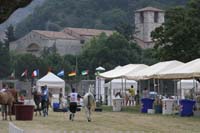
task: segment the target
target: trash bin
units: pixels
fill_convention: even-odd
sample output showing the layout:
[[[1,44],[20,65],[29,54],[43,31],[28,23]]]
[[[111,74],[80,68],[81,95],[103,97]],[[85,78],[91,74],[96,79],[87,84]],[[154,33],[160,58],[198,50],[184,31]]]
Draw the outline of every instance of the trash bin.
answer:
[[[123,98],[114,98],[113,101],[113,111],[118,112],[116,111],[121,111],[122,106]]]
[[[143,113],[147,113],[148,109],[153,109],[153,105],[154,99],[147,98],[143,98],[142,100],[141,98],[141,112]]]
[[[183,116],[192,116],[193,114],[193,108],[195,104],[195,102],[196,101],[187,99],[183,99],[181,100],[180,101],[180,115]]]
[[[12,108],[12,115],[15,115],[15,105],[23,105],[25,103],[23,102],[14,102]]]
[[[16,120],[32,120],[33,118],[34,106],[32,105],[15,105],[15,114]]]
[[[163,99],[162,102],[163,104],[162,109],[162,113],[163,115],[168,114],[173,114],[173,106],[175,101],[172,99]]]

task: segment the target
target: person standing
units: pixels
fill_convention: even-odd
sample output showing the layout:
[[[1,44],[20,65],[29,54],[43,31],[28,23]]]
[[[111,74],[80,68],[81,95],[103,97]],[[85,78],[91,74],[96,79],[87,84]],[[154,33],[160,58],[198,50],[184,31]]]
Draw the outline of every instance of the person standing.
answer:
[[[144,88],[143,93],[143,98],[149,98],[149,92],[147,88]]]
[[[48,99],[49,95],[48,88],[46,85],[42,87],[42,105],[43,115],[45,118],[48,114],[48,106],[47,108],[48,104]]]
[[[131,87],[129,90],[130,95],[129,100],[129,105],[132,106],[130,105],[134,106],[135,92],[135,90],[132,84]]]
[[[60,88],[59,97],[59,105],[62,110],[63,108],[63,97],[62,88]]]
[[[78,98],[82,98],[81,97],[76,91],[75,93],[75,88],[72,88],[72,91],[69,96],[70,104],[69,102],[69,107],[70,113],[69,120],[72,120],[73,122],[73,118],[74,119],[77,108],[77,106]]]

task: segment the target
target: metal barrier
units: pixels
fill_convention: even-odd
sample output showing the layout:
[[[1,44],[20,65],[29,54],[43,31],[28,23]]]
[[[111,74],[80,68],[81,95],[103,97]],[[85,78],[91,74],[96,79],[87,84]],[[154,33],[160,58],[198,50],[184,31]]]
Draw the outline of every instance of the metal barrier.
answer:
[[[21,129],[15,125],[11,122],[9,122],[9,133],[25,133],[23,129]]]

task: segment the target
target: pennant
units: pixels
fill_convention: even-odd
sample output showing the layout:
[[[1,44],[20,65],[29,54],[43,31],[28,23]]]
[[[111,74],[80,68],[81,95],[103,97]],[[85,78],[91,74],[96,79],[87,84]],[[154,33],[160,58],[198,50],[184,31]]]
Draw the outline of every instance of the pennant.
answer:
[[[82,76],[87,75],[88,75],[89,71],[90,70],[85,70],[81,72],[81,74]]]
[[[25,70],[21,75],[21,77],[26,76],[27,76],[27,74],[28,70],[26,68]]]
[[[76,76],[76,72],[74,71],[70,72],[68,75],[69,77],[74,76]]]
[[[35,70],[32,72],[32,77],[36,77],[39,76],[39,69]]]
[[[64,76],[64,70],[61,70],[58,74],[57,72],[57,76]]]

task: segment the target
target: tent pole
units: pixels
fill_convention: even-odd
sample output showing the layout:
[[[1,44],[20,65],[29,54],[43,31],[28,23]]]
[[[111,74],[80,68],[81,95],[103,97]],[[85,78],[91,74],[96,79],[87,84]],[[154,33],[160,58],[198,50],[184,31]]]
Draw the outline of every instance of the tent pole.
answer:
[[[182,99],[182,85],[181,87],[182,83],[181,85],[181,79],[180,81],[180,99]]]
[[[154,89],[154,93],[156,91],[156,87],[155,78],[153,78]]]
[[[112,88],[112,79],[110,82],[110,92],[109,90],[110,94],[110,105],[112,106],[113,105],[112,102],[113,89]]]
[[[193,86],[194,89],[193,94],[193,98],[194,100],[196,89],[196,83],[194,82],[196,82],[193,76],[193,84],[194,88]]]

